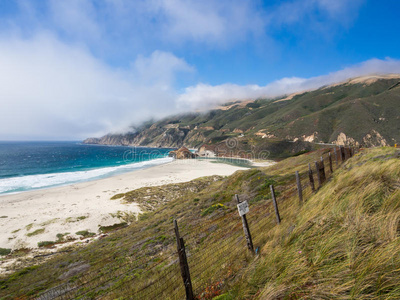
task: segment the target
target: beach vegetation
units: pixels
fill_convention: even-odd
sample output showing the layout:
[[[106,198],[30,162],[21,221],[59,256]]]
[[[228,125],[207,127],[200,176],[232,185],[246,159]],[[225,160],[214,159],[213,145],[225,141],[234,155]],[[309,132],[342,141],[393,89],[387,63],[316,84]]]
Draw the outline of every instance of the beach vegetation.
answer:
[[[87,230],[81,230],[83,231],[79,231],[74,234],[79,235],[85,238],[90,237],[92,237],[96,235],[96,234]]]
[[[41,234],[45,232],[45,228],[42,228],[38,229],[32,232],[26,234],[26,236],[30,237],[33,236]]]
[[[28,232],[31,228],[32,230],[33,224],[34,223],[31,223],[25,226],[25,227]]]
[[[59,233],[56,235],[57,239],[57,242],[61,242],[65,241],[65,236],[66,236],[71,233],[68,232],[66,233]]]
[[[125,195],[125,193],[120,193],[118,194],[117,194],[111,197],[110,199],[113,200],[119,199],[124,197]]]
[[[65,219],[65,222],[69,223],[73,223],[81,221],[89,217],[87,216],[80,216],[76,217],[69,217]]]
[[[0,217],[1,218],[8,218],[8,216],[3,216],[5,215],[1,216]]]
[[[118,211],[115,213],[110,213],[110,216],[114,217],[112,218],[117,218],[128,224],[129,224],[137,220],[138,216],[137,216],[138,214],[133,212],[127,211]]]
[[[12,233],[16,233],[20,231],[22,229],[17,229],[13,231],[12,232]]]
[[[10,254],[12,250],[7,248],[0,248],[0,256],[4,256]]]
[[[39,243],[38,241],[38,246],[39,248],[44,247],[51,247],[55,245],[57,243],[54,241],[40,241]]]
[[[25,256],[33,250],[30,248],[17,248],[19,249],[14,249],[11,254],[13,258],[14,257],[23,257]]]
[[[58,220],[60,219],[58,218],[54,218],[49,220],[48,220],[40,224],[40,226],[46,226],[54,223]]]
[[[125,222],[121,222],[123,223],[116,223],[112,225],[108,226],[99,226],[99,230],[103,233],[107,233],[113,231],[126,227],[128,224]]]

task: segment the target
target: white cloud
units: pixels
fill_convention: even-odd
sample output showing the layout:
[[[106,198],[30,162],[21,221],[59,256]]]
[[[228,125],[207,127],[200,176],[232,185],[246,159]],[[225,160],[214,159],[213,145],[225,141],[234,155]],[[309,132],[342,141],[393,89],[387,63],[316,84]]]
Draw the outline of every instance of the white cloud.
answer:
[[[234,100],[243,100],[260,98],[264,97],[269,98],[290,94],[296,92],[314,89],[318,88],[322,86],[344,81],[350,78],[367,75],[378,74],[400,73],[400,60],[388,58],[384,60],[372,59],[364,62],[326,75],[309,78],[303,78],[293,77],[280,79],[264,86],[254,85],[250,85],[242,86],[228,83],[214,86],[202,83],[186,88],[184,93],[178,97],[177,102],[180,108],[188,110],[201,109],[208,109],[214,107],[219,104]]]
[[[269,27],[290,26],[297,34],[302,35],[306,31],[316,32],[320,34],[325,34],[332,35],[337,27],[346,27],[354,21],[357,17],[359,8],[366,0],[351,0],[353,1],[343,0],[289,0],[281,3],[273,9],[269,10],[267,14]]]
[[[80,138],[125,129],[132,124],[137,124],[153,117],[161,117],[174,112],[174,101],[176,94],[172,87],[176,72],[192,71],[191,67],[184,61],[169,53],[156,51],[149,57],[139,57],[130,70],[119,70],[111,68],[95,58],[87,51],[79,47],[63,44],[51,35],[42,34],[29,39],[0,39],[0,139],[12,138],[17,139],[63,139]]]
[[[52,25],[53,24],[62,32],[75,39],[82,39],[94,41],[99,40],[102,34],[100,25],[97,20],[97,12],[92,1],[73,0],[63,1],[53,0],[49,0],[48,4],[50,13],[49,16]]]
[[[166,87],[170,87],[173,83],[177,72],[194,72],[194,68],[189,65],[182,59],[178,58],[171,53],[155,50],[149,57],[145,57],[140,54],[134,63],[135,75],[137,79],[143,83]]]
[[[243,39],[248,35],[258,34],[263,31],[265,23],[259,10],[255,2],[247,1],[232,1],[222,0],[218,1],[206,0],[200,1],[188,0],[155,0],[149,2],[149,9],[158,14],[159,18],[162,35],[170,41],[178,42],[185,41],[199,42],[211,45],[223,45]]]

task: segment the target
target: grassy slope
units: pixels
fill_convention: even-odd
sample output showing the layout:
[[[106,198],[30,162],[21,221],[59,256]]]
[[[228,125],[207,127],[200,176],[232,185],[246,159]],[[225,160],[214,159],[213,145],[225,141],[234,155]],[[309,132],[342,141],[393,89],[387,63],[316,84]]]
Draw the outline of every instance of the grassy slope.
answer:
[[[145,196],[150,195],[164,204],[143,215],[140,220],[106,238],[70,253],[57,256],[42,265],[21,270],[0,281],[0,295],[6,299],[37,293],[67,282],[71,286],[81,286],[73,292],[88,293],[90,297],[102,295],[103,299],[128,299],[134,293],[139,298],[171,298],[183,296],[171,219],[177,219],[186,244],[195,292],[204,298],[223,293],[222,299],[243,298],[281,299],[318,298],[376,298],[390,296],[397,299],[400,294],[400,286],[397,281],[399,275],[400,259],[398,224],[400,217],[400,194],[399,183],[400,167],[398,150],[387,148],[365,150],[336,171],[333,178],[314,196],[306,189],[307,202],[303,206],[299,206],[294,187],[294,170],[305,172],[307,163],[315,160],[325,150],[287,159],[270,168],[242,171],[224,179],[204,178],[183,185],[184,189],[177,189],[176,184],[161,190],[155,187],[128,193],[124,196],[126,201],[140,201],[145,208],[147,203],[153,207],[157,205]],[[240,220],[232,196],[236,193],[251,204],[248,218],[255,245],[261,249],[261,255],[254,259],[245,249]],[[268,188],[271,183],[275,184],[283,223],[276,227]],[[151,279],[161,284],[145,288]]]
[[[400,154],[392,149],[367,150],[349,161],[341,169],[336,172],[334,178],[316,194],[298,211],[288,208],[284,214],[286,218],[282,224],[271,230],[268,242],[262,249],[263,257],[252,265],[245,274],[243,283],[235,285],[230,294],[237,298],[248,298],[255,294],[255,298],[268,299],[382,299],[400,299],[400,286],[398,279],[400,272],[400,222]]]

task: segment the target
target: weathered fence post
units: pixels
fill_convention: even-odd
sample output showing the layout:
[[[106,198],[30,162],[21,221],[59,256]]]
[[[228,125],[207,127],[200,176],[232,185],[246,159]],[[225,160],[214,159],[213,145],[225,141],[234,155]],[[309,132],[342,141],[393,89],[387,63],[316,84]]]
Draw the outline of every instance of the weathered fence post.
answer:
[[[331,153],[330,151],[328,156],[329,160],[329,164],[331,175],[333,173],[333,169],[332,160]]]
[[[338,156],[337,151],[335,146],[334,148],[334,152],[336,164],[336,168],[338,165]]]
[[[319,184],[319,189],[325,181],[326,179],[324,165],[323,157],[321,157],[321,162],[315,161],[316,170]]]
[[[326,181],[326,177],[324,164],[324,160],[322,156],[321,157],[321,163],[320,168],[321,176],[321,180],[322,184]]]
[[[320,188],[322,186],[322,182],[320,173],[319,169],[319,165],[318,161],[315,161],[315,165],[317,177],[319,185]]]
[[[254,253],[254,249],[251,235],[246,216],[246,214],[242,214],[244,215],[241,215],[243,228],[247,244],[248,249],[252,252]],[[236,198],[238,204],[240,204],[241,203],[237,194],[235,194],[235,198]]]
[[[174,220],[174,226],[177,243],[177,247],[180,265],[182,278],[184,283],[186,294],[186,299],[189,300],[193,300],[195,299],[193,293],[192,285],[190,276],[189,267],[187,260],[186,252],[185,250],[184,241],[182,237],[180,237],[177,222],[178,221]]]
[[[304,203],[303,202],[303,196],[301,183],[300,176],[298,171],[295,172],[297,187],[299,199],[300,204]]]
[[[313,174],[310,163],[308,164],[309,168],[309,179],[312,191],[315,192],[315,186],[314,181]]]
[[[345,155],[345,150],[343,146],[340,146],[339,151],[340,149],[340,153],[341,161],[344,162],[346,158]]]
[[[280,224],[281,220],[278,207],[275,195],[275,193],[273,185],[270,185],[271,195],[272,198],[275,211],[276,218],[277,220],[277,224]]]

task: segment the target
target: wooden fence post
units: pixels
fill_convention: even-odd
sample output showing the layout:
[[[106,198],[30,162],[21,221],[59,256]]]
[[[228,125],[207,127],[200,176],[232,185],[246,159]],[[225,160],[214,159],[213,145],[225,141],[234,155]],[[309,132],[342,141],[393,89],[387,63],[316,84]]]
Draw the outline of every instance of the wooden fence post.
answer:
[[[336,163],[336,168],[338,165],[338,156],[336,147],[334,147],[334,152]]]
[[[186,252],[185,250],[184,241],[182,237],[180,237],[177,222],[178,221],[174,220],[174,226],[177,243],[177,247],[180,265],[181,273],[185,288],[186,294],[186,299],[189,300],[193,300],[195,299],[193,293],[192,285],[190,276],[189,267],[187,260]]]
[[[309,168],[309,179],[312,191],[315,192],[315,186],[314,181],[313,174],[310,163],[308,164]]]
[[[329,164],[331,175],[333,173],[333,169],[332,160],[331,153],[330,151],[328,156],[329,160]]]
[[[248,249],[252,252],[254,253],[254,249],[251,235],[247,220],[246,215],[246,214],[242,215],[242,217],[241,215],[243,228],[246,240]],[[239,198],[237,194],[235,194],[235,198],[236,198],[238,205],[240,202]]]
[[[324,164],[324,160],[322,156],[321,157],[320,171],[321,173],[321,181],[322,185],[326,180],[326,177]]]
[[[345,150],[343,146],[340,146],[339,151],[340,149],[340,153],[341,161],[344,162],[346,158],[345,155]]]
[[[299,199],[300,204],[304,203],[303,202],[303,196],[301,183],[300,176],[298,171],[295,172],[297,187]]]
[[[273,185],[270,185],[271,194],[272,198],[275,211],[276,218],[277,220],[277,224],[280,224],[281,222],[281,220],[279,212],[277,203],[275,195],[275,193]]]
[[[320,188],[322,186],[322,182],[321,177],[319,170],[319,165],[318,161],[315,161],[315,165],[317,177],[319,185]]]

